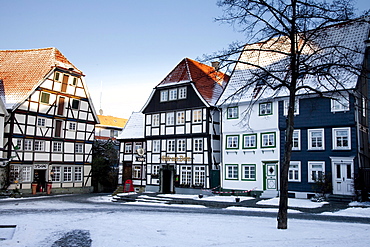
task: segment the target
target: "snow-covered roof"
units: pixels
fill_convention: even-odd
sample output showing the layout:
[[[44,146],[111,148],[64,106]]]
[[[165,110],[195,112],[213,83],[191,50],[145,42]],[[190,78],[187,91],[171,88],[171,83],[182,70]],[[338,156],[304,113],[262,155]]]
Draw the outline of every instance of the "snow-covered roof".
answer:
[[[118,140],[125,139],[139,139],[144,138],[144,116],[145,115],[140,112],[133,112],[127,122],[124,128],[121,133],[117,138]]]
[[[298,82],[298,86],[307,86],[321,92],[329,92],[335,90],[346,90],[355,88],[358,81],[358,73],[356,70],[360,69],[363,64],[366,47],[365,40],[368,40],[369,36],[370,24],[360,19],[358,20],[326,27],[314,33],[307,33],[306,37],[313,34],[312,39],[305,39],[300,33],[299,46],[301,44],[303,64],[307,65],[304,69],[309,71]],[[228,84],[224,92],[217,103],[219,105],[253,100],[287,96],[288,92],[285,87],[274,90],[270,87],[264,86],[257,86],[263,77],[263,73],[266,73],[267,84],[275,86],[288,79],[290,75],[288,54],[290,47],[289,39],[285,37],[279,37],[264,42],[246,45],[235,68]],[[312,93],[313,91],[306,88],[296,92],[299,94]],[[330,73],[333,77],[325,76],[325,69],[330,69]],[[337,64],[344,64],[348,65],[346,68],[334,65]]]

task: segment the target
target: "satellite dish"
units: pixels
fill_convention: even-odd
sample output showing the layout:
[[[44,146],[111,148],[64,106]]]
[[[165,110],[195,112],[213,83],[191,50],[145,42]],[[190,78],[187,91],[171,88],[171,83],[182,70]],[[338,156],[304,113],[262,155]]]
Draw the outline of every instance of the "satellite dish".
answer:
[[[137,149],[137,151],[138,155],[143,156],[145,154],[145,150],[142,148],[141,148]]]

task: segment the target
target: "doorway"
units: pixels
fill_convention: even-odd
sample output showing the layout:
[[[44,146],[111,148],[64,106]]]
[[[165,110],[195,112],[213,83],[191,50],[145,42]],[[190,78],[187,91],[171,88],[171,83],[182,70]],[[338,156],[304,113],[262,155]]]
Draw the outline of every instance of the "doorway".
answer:
[[[276,191],[278,189],[277,180],[277,167],[278,167],[276,162],[267,162],[265,163],[264,164],[264,172],[265,176],[264,185],[264,190],[272,190]]]
[[[42,192],[46,191],[46,170],[35,169],[34,172],[34,180],[37,184],[37,188],[36,191],[38,192]]]
[[[353,195],[354,193],[354,169],[353,160],[336,160],[338,159],[332,160],[332,162],[333,194],[344,195]]]

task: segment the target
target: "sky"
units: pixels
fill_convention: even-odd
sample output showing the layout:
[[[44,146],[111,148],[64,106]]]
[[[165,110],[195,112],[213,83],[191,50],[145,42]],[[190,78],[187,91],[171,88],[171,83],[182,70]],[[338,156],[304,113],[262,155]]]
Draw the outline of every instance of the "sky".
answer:
[[[1,11],[0,20],[0,50],[33,49],[51,47],[55,47],[63,53],[65,57],[86,75],[85,79],[97,113],[102,109],[104,114],[128,119],[133,111],[140,111],[149,97],[154,87],[162,81],[182,59],[187,58],[196,59],[204,54],[209,54],[227,48],[229,44],[235,41],[244,41],[243,34],[234,30],[232,26],[214,21],[222,15],[222,9],[216,5],[217,0],[78,0],[0,0]],[[367,0],[357,0],[356,7],[361,11],[370,8]]]

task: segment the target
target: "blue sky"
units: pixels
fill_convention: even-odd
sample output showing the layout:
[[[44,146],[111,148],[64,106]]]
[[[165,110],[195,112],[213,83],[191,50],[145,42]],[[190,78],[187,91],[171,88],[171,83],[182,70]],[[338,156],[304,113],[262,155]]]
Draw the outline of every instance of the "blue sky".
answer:
[[[139,111],[145,103],[154,87],[185,57],[193,59],[226,48],[230,42],[243,40],[243,34],[234,31],[230,26],[213,20],[222,14],[222,9],[216,6],[216,0],[82,0],[0,0],[1,11],[0,20],[1,39],[0,50],[44,48],[49,47],[56,47],[76,66],[86,74],[86,81],[97,112],[101,107],[106,115],[128,118],[133,111]],[[358,0],[357,6],[361,11],[370,8],[367,0]]]

